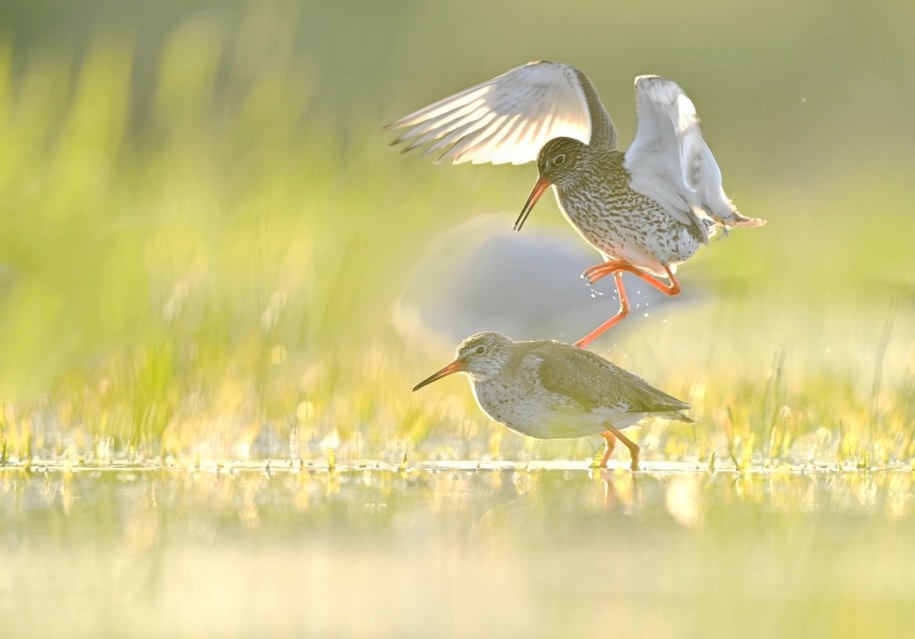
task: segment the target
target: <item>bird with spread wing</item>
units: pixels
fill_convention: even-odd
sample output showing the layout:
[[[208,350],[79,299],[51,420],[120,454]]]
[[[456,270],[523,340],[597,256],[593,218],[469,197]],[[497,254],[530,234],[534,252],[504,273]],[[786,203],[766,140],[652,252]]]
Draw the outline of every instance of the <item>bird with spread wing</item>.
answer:
[[[621,305],[618,313],[575,343],[583,348],[630,313],[621,273],[631,272],[667,295],[677,295],[681,289],[676,273],[677,265],[689,259],[708,240],[713,229],[762,226],[766,221],[741,215],[723,190],[720,168],[703,138],[695,106],[676,83],[656,76],[638,76],[635,83],[638,122],[634,140],[625,154],[619,150],[616,130],[591,81],[582,72],[566,64],[536,60],[439,101],[389,124],[388,128],[408,129],[392,144],[406,144],[405,151],[423,149],[424,153],[436,153],[440,161],[502,164],[536,161],[539,175],[514,227],[519,231],[541,195],[552,185],[561,211],[580,235],[600,253],[605,260],[581,274],[590,283],[613,274]]]

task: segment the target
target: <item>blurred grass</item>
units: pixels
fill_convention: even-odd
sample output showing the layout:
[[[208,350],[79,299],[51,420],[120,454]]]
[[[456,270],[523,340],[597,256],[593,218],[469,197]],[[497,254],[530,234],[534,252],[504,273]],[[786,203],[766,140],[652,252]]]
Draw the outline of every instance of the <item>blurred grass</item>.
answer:
[[[778,2],[761,5],[580,2],[557,11],[555,4],[355,2],[37,0],[0,4],[0,461],[2,552],[0,634],[14,636],[294,636],[298,634],[374,636],[596,634],[611,628],[623,636],[907,636],[912,608],[912,463],[915,458],[915,186],[912,3]],[[768,218],[769,225],[715,242],[680,269],[687,294],[670,305],[640,308],[596,350],[694,405],[692,426],[647,422],[636,435],[650,471],[591,473],[568,470],[424,470],[409,462],[426,459],[572,460],[568,468],[584,467],[601,440],[535,441],[493,426],[474,405],[465,380],[450,379],[414,395],[408,389],[453,355],[393,327],[392,306],[411,270],[439,234],[480,213],[502,212],[509,227],[533,180],[532,167],[438,167],[389,149],[383,122],[532,58],[573,62],[592,76],[625,141],[633,130],[632,76],[648,72],[670,76],[686,87],[702,115],[730,193],[745,214]],[[551,202],[543,201],[536,223],[570,234]],[[667,467],[658,459],[687,460],[702,473]]]
[[[561,17],[531,12],[517,38],[496,37],[517,23],[520,9],[478,3],[435,6],[403,1],[369,11],[360,3],[167,3],[147,30],[148,7],[96,2],[68,22],[69,11],[6,13],[11,30],[0,41],[0,393],[0,449],[5,461],[31,457],[322,456],[321,442],[334,431],[340,436],[339,456],[366,457],[591,456],[596,442],[530,442],[503,432],[478,413],[463,383],[412,396],[410,386],[449,357],[401,340],[391,327],[390,306],[410,268],[434,234],[482,210],[517,209],[530,186],[531,168],[442,169],[392,153],[380,125],[410,109],[535,57],[568,60],[591,74],[626,141],[634,128],[630,77],[649,71],[676,77],[696,100],[732,195],[746,214],[769,218],[769,226],[715,244],[682,269],[684,285],[712,292],[699,307],[674,307],[666,319],[633,317],[625,339],[608,339],[609,357],[692,402],[699,422],[692,428],[648,425],[640,435],[652,456],[705,459],[731,455],[740,463],[770,459],[873,464],[908,462],[915,456],[915,267],[910,244],[915,234],[911,104],[915,98],[907,2],[863,10],[826,3],[759,9],[710,2],[687,10],[652,4],[606,9],[602,3],[582,3]],[[449,26],[481,12],[489,18],[455,34]],[[892,298],[897,306],[885,346],[880,340]],[[653,22],[674,19],[679,29],[655,33]],[[539,218],[561,229],[557,215]]]

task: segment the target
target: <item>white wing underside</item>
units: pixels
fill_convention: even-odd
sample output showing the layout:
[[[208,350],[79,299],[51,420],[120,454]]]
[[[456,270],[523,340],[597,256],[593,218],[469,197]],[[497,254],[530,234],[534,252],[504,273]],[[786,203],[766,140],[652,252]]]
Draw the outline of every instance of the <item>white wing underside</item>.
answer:
[[[444,99],[389,124],[386,128],[411,128],[393,143],[407,142],[404,152],[426,145],[423,154],[438,153],[437,161],[451,161],[455,164],[464,163],[522,164],[536,160],[539,151],[547,141],[557,137],[570,137],[587,144],[591,136],[591,121],[585,96],[575,70],[565,64],[532,62]]]
[[[745,217],[739,213],[723,190],[721,173],[713,155],[703,138],[698,117],[693,103],[676,83],[654,76],[638,76],[635,81],[637,108],[637,128],[635,137],[625,156],[625,165],[631,175],[630,187],[655,200],[683,223],[690,224],[696,214],[704,214],[726,226],[760,226],[764,221]]]
[[[535,161],[544,144],[555,137],[571,137],[589,145],[594,126],[582,82],[586,82],[573,67],[560,63],[535,61],[448,97],[389,124],[386,128],[408,128],[393,144],[405,143],[404,153],[424,146],[423,154],[438,153],[436,161],[519,164]],[[704,140],[694,105],[677,84],[655,76],[639,76],[635,81],[638,123],[635,137],[625,156],[625,165],[631,175],[630,188],[655,200],[670,214],[703,238],[707,238],[706,226],[699,217],[709,217],[726,227],[763,225],[765,221],[745,217],[739,213],[723,190],[720,169]],[[615,149],[615,134],[609,119],[595,95],[597,117],[605,118],[610,147]]]

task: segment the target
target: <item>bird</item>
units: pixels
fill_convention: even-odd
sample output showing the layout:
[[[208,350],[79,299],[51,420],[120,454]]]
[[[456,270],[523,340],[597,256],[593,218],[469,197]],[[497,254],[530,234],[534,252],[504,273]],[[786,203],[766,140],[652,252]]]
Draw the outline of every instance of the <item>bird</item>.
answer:
[[[573,345],[551,340],[515,341],[501,333],[486,331],[471,335],[458,346],[455,360],[416,385],[413,392],[458,371],[469,375],[474,396],[481,409],[493,420],[518,433],[540,439],[573,438],[600,434],[607,443],[599,468],[606,468],[617,438],[630,450],[632,470],[638,470],[640,449],[622,431],[651,416],[691,423],[692,419],[683,412],[690,409],[689,404],[654,387],[642,379],[594,353]]]
[[[583,349],[627,315],[630,309],[621,273],[630,272],[671,297],[680,293],[681,287],[676,275],[677,265],[687,260],[720,229],[764,226],[765,220],[743,216],[723,191],[720,168],[703,138],[695,106],[678,84],[652,74],[635,77],[637,124],[634,140],[626,152],[620,152],[616,130],[590,79],[582,71],[563,63],[536,60],[443,99],[386,125],[390,129],[408,129],[390,144],[405,144],[404,152],[420,148],[452,163],[537,163],[538,178],[513,227],[519,232],[539,198],[552,185],[561,212],[577,231],[605,260],[585,270],[581,276],[590,284],[613,274],[620,304],[617,314],[574,343]]]

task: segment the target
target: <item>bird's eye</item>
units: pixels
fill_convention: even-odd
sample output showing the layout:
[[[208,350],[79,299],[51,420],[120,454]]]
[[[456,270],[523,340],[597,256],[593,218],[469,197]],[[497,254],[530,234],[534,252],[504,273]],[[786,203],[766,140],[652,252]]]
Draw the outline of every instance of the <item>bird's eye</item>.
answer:
[[[558,166],[563,164],[565,162],[566,158],[565,154],[559,154],[554,158],[553,162],[554,166]]]
[[[475,354],[481,355],[485,354],[486,350],[486,346],[484,345],[480,345],[474,350]]]

